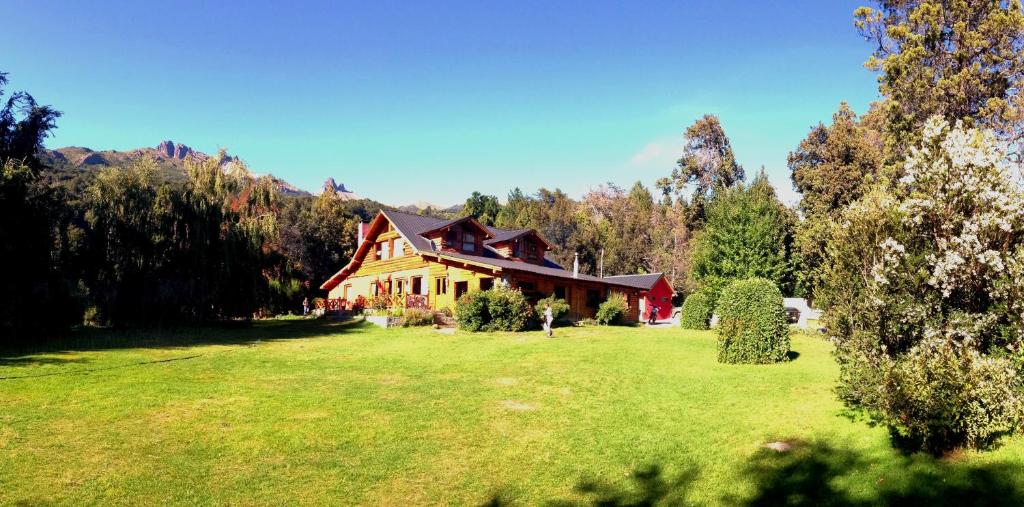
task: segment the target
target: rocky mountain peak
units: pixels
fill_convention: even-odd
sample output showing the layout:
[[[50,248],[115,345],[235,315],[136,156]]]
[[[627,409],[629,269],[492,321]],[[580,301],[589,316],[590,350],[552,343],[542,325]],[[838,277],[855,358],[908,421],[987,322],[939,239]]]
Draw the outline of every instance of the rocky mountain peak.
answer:
[[[330,177],[324,182],[323,189],[325,191],[340,193],[349,193],[344,184],[344,183],[339,184],[335,182],[334,177]]]
[[[198,154],[193,149],[180,143],[176,145],[173,141],[168,140],[164,140],[156,148],[158,154],[172,159],[184,160],[188,156]]]

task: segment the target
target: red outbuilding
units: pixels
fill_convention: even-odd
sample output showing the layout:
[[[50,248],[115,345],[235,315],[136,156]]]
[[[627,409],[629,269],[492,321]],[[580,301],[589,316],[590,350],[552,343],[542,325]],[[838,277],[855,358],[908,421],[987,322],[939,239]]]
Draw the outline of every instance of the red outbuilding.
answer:
[[[640,318],[644,321],[649,320],[651,308],[657,307],[658,311],[656,316],[658,320],[671,319],[673,309],[672,304],[673,290],[663,273],[652,273],[650,274],[622,275],[605,277],[620,283],[634,287],[641,290],[639,299],[640,309]]]

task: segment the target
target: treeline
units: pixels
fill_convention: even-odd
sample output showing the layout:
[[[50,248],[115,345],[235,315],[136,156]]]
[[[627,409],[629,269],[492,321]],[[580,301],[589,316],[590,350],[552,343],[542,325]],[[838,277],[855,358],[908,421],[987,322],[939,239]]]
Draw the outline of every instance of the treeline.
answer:
[[[794,248],[798,218],[796,213],[781,203],[762,169],[749,183],[744,168],[736,162],[732,146],[717,117],[706,114],[685,131],[685,149],[674,171],[658,181],[654,191],[637,181],[628,191],[612,183],[601,185],[576,201],[560,190],[540,189],[532,195],[515,188],[502,205],[497,197],[474,192],[460,211],[488,224],[503,228],[535,228],[556,246],[550,257],[565,267],[570,267],[578,253],[581,270],[594,276],[662,272],[681,296],[703,287],[718,291],[731,279],[757,276],[775,281],[787,295],[808,292],[799,279],[800,264]]]
[[[161,325],[258,316],[296,311],[304,297],[317,297],[319,284],[346,262],[355,250],[356,223],[372,218],[381,205],[370,201],[342,201],[329,192],[319,197],[282,197],[270,177],[254,178],[240,161],[222,166],[223,154],[203,161],[187,160],[184,182],[157,178],[153,161],[143,160],[129,166],[84,173],[57,185],[38,156],[44,139],[56,126],[60,113],[48,106],[41,106],[26,92],[12,93],[0,114],[0,229],[3,259],[9,273],[0,283],[0,330],[6,339],[46,337],[81,323],[117,326]],[[0,97],[7,76],[0,74]]]

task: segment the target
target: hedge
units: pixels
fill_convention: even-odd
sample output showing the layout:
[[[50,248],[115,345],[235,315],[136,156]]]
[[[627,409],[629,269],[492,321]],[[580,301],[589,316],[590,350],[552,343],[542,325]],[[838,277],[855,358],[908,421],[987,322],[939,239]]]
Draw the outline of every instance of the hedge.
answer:
[[[475,291],[467,293],[460,298],[456,307],[454,317],[460,329],[474,332],[479,331],[521,331],[527,328],[532,316],[532,311],[526,299],[520,291],[507,288],[495,287],[488,290]]]
[[[596,313],[595,318],[596,322],[601,325],[618,325],[623,324],[625,319],[627,308],[622,296],[613,292],[605,302],[601,303]]]
[[[685,329],[704,330],[709,329],[709,325],[714,309],[714,300],[710,293],[706,291],[698,291],[689,295],[685,300],[681,309],[680,316],[680,326]]]
[[[751,363],[760,364],[780,362],[787,360],[790,347],[789,329],[786,319],[781,292],[773,282],[762,278],[752,278],[732,282],[722,292],[715,309],[719,317],[718,328],[718,361],[724,363]]]

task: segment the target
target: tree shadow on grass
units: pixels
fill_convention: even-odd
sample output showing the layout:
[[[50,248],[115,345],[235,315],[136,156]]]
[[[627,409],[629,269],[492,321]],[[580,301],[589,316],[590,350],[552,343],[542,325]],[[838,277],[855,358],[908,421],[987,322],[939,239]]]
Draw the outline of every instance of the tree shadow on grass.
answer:
[[[6,357],[0,356],[0,367],[40,366],[47,365],[56,365],[81,364],[89,361],[84,358],[79,358],[73,357],[69,358],[46,356],[22,356]]]
[[[788,361],[793,361],[800,357],[800,352],[799,352],[791,350],[786,354]]]
[[[854,451],[836,448],[824,443],[791,442],[785,451],[762,448],[747,460],[739,474],[745,484],[737,484],[734,489],[740,492],[725,494],[719,501],[725,505],[757,507],[764,506],[818,506],[861,507],[883,505],[976,506],[1024,505],[1024,487],[1020,465],[1005,463],[974,464],[951,462],[926,455],[900,456],[876,473],[865,473],[880,465]],[[529,498],[528,503],[562,507],[570,506],[633,507],[695,504],[688,499],[699,472],[694,467],[688,467],[674,479],[665,478],[662,467],[650,465],[636,471],[625,486],[590,480],[582,480],[574,489],[584,500],[544,502]],[[500,495],[496,495],[482,505],[498,506],[515,505],[513,501]]]
[[[864,494],[855,495],[841,485],[850,473],[872,469],[873,462],[849,450],[835,448],[827,444],[795,442],[789,451],[783,452],[761,448],[747,463],[742,473],[754,484],[754,494],[744,497],[725,497],[726,504],[748,506],[845,506],[900,505],[957,506],[1020,505],[1024,504],[1024,490],[1021,483],[1019,466],[1002,463],[976,465],[951,463],[925,455],[899,456],[892,470],[901,470],[903,474],[890,477],[879,476],[870,479],[872,483],[856,485]]]
[[[292,320],[237,321],[201,325],[160,328],[146,328],[123,330],[91,328],[85,328],[75,331],[64,337],[28,343],[0,343],[0,366],[12,366],[38,364],[41,359],[30,357],[35,354],[63,352],[107,350],[130,348],[177,348],[201,345],[241,345],[267,341],[298,339],[364,330],[372,325],[361,320],[339,321],[324,319],[296,319]],[[60,359],[53,358],[51,364],[62,364]]]

